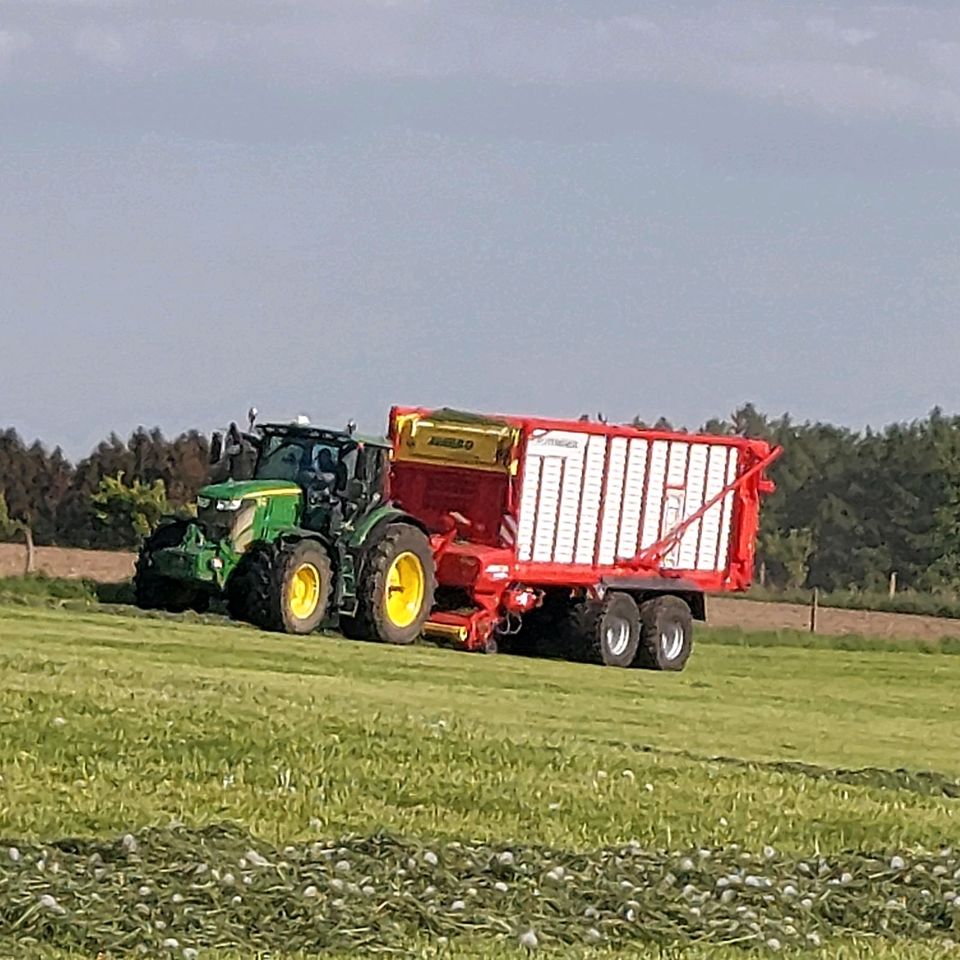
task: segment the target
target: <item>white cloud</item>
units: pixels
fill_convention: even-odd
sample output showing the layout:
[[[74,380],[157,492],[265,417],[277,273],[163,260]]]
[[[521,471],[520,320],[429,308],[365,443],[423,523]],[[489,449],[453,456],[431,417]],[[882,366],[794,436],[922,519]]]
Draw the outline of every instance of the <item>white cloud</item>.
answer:
[[[443,5],[422,0],[247,0],[170,0],[161,7],[138,0],[49,0],[18,7],[23,33],[35,35],[36,55],[20,63],[21,70],[72,77],[91,70],[123,68],[124,74],[148,77],[204,67],[213,83],[226,74],[308,87],[344,78],[467,78],[569,85],[599,82],[638,84],[648,80],[753,99],[832,116],[880,118],[950,126],[960,125],[960,5],[935,7],[849,3],[838,7],[812,0],[775,6],[758,0],[724,0],[712,6],[637,5],[637,11],[598,17],[595,0],[571,0],[563,7],[504,0],[447,0]],[[9,56],[11,41],[0,39],[0,57]],[[57,17],[41,13],[53,5]]]
[[[857,47],[868,41],[875,39],[879,35],[875,29],[852,26],[842,27],[833,17],[815,17],[807,21],[807,28],[808,32],[826,40],[836,46],[842,46]]]
[[[720,80],[745,95],[776,99],[792,106],[812,109],[836,117],[878,116],[907,117],[935,125],[960,127],[960,94],[953,90],[931,88],[912,78],[885,72],[877,68],[837,62],[823,64],[795,61],[771,62],[732,67]]]
[[[29,48],[32,42],[32,38],[30,34],[25,31],[19,30],[0,30],[0,64],[9,59],[11,59],[17,54]]]
[[[129,46],[119,31],[93,26],[89,26],[82,29],[76,36],[74,42],[74,49],[79,56],[102,66],[115,68],[128,65],[131,58]]]
[[[930,63],[936,71],[944,76],[953,80],[960,80],[960,41],[951,41],[931,40],[921,44],[921,48],[926,54]]]
[[[840,31],[840,36],[843,41],[851,46],[856,47],[875,38],[879,35],[875,31],[868,29],[848,28]]]

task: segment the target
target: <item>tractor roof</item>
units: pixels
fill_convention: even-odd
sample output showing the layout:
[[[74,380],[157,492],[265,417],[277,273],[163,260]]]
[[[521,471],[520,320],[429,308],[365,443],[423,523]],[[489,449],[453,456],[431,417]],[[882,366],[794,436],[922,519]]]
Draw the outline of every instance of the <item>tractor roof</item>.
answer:
[[[389,441],[382,437],[362,435],[341,430],[337,430],[306,424],[300,424],[295,423],[266,423],[257,425],[257,430],[264,436],[278,436],[301,437],[331,443],[340,443],[351,440],[357,443],[389,449],[391,445]]]

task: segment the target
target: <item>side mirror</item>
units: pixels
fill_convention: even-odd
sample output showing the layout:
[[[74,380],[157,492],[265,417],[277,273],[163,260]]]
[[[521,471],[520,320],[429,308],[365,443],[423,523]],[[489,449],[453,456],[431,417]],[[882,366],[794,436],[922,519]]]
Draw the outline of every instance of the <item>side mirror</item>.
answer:
[[[209,463],[211,466],[219,464],[223,456],[223,436],[220,431],[216,431],[212,434],[209,451]]]
[[[345,493],[346,499],[352,502],[359,502],[366,496],[367,490],[366,484],[361,480],[354,478],[347,482]]]

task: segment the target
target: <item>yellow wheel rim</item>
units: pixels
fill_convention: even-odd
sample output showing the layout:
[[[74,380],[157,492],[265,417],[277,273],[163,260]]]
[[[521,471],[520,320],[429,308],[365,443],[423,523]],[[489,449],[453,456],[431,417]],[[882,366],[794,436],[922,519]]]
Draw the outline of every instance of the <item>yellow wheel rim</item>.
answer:
[[[422,610],[425,592],[425,574],[421,559],[411,552],[404,552],[396,557],[388,569],[387,578],[386,613],[391,623],[398,628],[405,628],[415,622]]]
[[[291,613],[297,618],[303,620],[312,616],[316,611],[320,601],[321,585],[321,577],[318,568],[310,563],[303,563],[294,571],[290,583],[288,595],[288,605]]]

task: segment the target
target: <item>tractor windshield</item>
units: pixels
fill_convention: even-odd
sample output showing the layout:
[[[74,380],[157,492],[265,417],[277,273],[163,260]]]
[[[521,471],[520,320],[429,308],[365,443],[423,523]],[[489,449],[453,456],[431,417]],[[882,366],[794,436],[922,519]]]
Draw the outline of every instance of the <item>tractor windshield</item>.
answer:
[[[351,472],[352,456],[335,442],[325,442],[309,436],[292,436],[276,435],[265,438],[255,472],[256,479],[287,480],[306,486],[319,482],[328,487],[331,492],[342,490]]]

